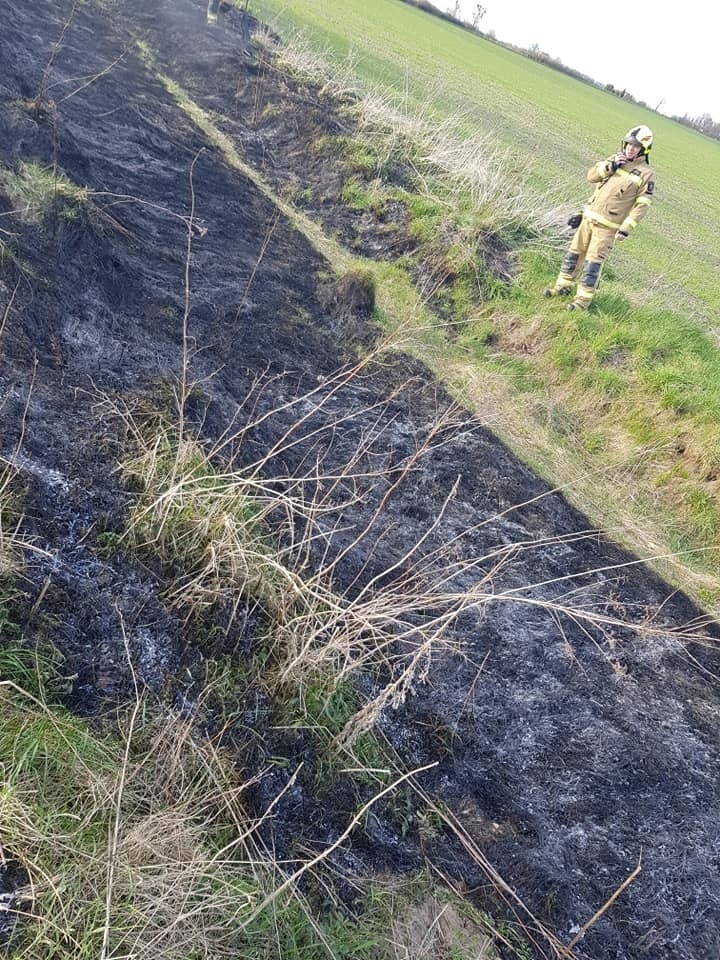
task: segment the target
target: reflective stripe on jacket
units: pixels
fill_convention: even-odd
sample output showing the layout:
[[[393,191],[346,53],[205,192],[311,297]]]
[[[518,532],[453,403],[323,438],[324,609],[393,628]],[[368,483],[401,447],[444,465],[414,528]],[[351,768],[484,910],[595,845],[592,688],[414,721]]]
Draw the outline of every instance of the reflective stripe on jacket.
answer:
[[[597,185],[594,195],[583,212],[587,218],[603,226],[630,233],[646,213],[654,192],[655,184],[655,174],[645,157],[639,157],[614,171],[612,167],[612,158],[600,161],[591,167],[587,174],[588,181]]]

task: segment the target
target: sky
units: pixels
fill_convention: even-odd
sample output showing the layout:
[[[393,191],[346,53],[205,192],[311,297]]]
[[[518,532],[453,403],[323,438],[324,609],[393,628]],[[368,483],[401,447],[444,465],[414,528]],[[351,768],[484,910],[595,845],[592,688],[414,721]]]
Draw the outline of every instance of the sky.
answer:
[[[720,7],[711,0],[684,0],[677,2],[598,4],[590,0],[482,0],[486,12],[479,25],[483,32],[494,32],[497,39],[526,48],[536,44],[545,52],[603,84],[611,83],[616,89],[626,89],[632,96],[665,114],[698,116],[707,113],[720,123]],[[478,0],[460,0],[461,18],[469,20]],[[431,0],[440,10],[453,8],[455,0]]]

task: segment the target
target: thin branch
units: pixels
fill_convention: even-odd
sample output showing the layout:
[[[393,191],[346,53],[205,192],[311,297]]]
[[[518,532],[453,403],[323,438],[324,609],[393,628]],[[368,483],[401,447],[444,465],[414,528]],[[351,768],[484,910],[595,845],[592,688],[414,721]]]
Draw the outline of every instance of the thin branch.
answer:
[[[241,298],[241,307],[238,308],[236,319],[239,318],[240,311],[242,304],[246,301],[257,271],[263,259],[273,234],[279,223],[280,219],[280,212],[279,209],[267,229],[257,258],[249,277]]]
[[[262,901],[242,923],[242,928],[245,929],[289,887],[295,884],[307,871],[312,869],[324,860],[345,841],[375,803],[402,783],[417,775],[437,766],[437,761],[407,772],[398,778],[368,801],[351,820],[347,827],[332,844],[310,861],[305,863],[291,875],[277,888]]]
[[[61,104],[86,88],[96,81],[109,73],[117,64],[123,60],[127,53],[129,48],[126,48],[120,56],[101,71],[89,78],[77,88],[57,101],[56,106]]]
[[[64,24],[57,40],[51,49],[50,55],[44,70],[38,92],[33,102],[35,109],[39,110],[42,103],[50,73],[66,33],[70,26],[77,10],[82,0],[74,0],[69,15]]]
[[[641,852],[635,869],[620,885],[605,903],[581,928],[568,945],[568,949],[573,949],[580,940],[584,937],[587,932],[602,916],[607,911],[623,892],[637,877],[641,871],[642,852]]]
[[[195,193],[193,177],[195,165],[206,148],[201,148],[194,157],[190,167],[189,176],[189,182],[191,198],[190,214],[187,223],[187,238],[184,274],[184,308],[182,326],[182,362],[180,395],[178,399],[179,429],[179,441],[178,456],[180,453],[184,435],[185,419],[185,408],[188,391],[188,371],[189,359],[188,326],[190,310],[190,298],[191,294],[190,277],[195,207]]]

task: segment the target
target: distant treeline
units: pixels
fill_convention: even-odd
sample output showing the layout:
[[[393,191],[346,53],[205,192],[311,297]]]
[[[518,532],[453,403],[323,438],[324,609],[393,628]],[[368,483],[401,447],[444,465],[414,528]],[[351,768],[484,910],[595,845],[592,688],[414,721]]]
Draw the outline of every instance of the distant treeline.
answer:
[[[706,113],[699,117],[691,117],[686,114],[682,117],[673,115],[672,119],[705,135],[720,141],[720,122],[715,122],[711,116]]]
[[[547,53],[541,50],[537,44],[532,45],[529,49],[519,47],[509,44],[504,44],[505,46],[522,55],[542,63],[556,70],[597,88],[601,88],[600,84],[592,78],[566,65],[558,58],[553,57]]]
[[[486,33],[480,30],[477,25],[459,18],[449,11],[443,11],[427,0],[399,0],[402,2],[424,11],[440,19],[444,20],[498,44],[519,54],[528,57],[593,86],[598,87],[602,86],[588,76],[567,66],[560,60],[551,56],[540,49],[537,45],[533,45],[530,49],[522,48],[506,42],[498,41],[492,31]]]
[[[713,139],[720,140],[720,122],[715,121],[711,115],[707,113],[697,117],[692,117],[686,113],[682,116],[674,115],[670,118],[677,122],[693,129]],[[612,84],[607,84],[605,88],[608,92],[612,93],[621,98],[658,113],[657,109],[651,107],[642,100],[638,101],[626,90],[621,90],[614,88]]]
[[[551,68],[599,89],[603,89],[629,102],[634,103],[653,112],[659,112],[644,101],[635,99],[627,90],[615,88],[611,83],[604,85],[590,77],[564,64],[560,59],[554,57],[541,50],[536,43],[528,49],[498,41],[492,32],[486,33],[479,30],[477,26],[456,17],[449,11],[443,11],[427,0],[399,0],[405,3],[474,33],[524,56],[542,63]],[[709,137],[720,140],[720,122],[716,122],[709,113],[698,117],[685,116],[671,116],[672,119]]]

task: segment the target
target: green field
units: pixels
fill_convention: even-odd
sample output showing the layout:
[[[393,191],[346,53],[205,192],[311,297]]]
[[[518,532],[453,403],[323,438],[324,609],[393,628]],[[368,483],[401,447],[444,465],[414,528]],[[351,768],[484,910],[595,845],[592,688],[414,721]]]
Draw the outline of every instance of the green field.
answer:
[[[554,485],[561,486],[591,518],[644,556],[673,557],[658,564],[665,574],[715,609],[720,601],[717,546],[720,539],[720,284],[716,281],[720,255],[715,226],[720,220],[720,144],[653,112],[567,76],[396,0],[252,0],[250,10],[290,41],[299,34],[327,60],[350,70],[364,87],[389,93],[404,110],[442,121],[453,117],[462,139],[490,143],[507,169],[507,187],[538,201],[550,217],[586,200],[591,192],[584,173],[595,160],[616,150],[624,131],[642,121],[656,132],[652,159],[658,182],[655,203],[635,235],[614,251],[592,314],[573,320],[557,305],[544,303],[539,292],[555,273],[567,233],[517,246],[515,279],[479,311],[458,312],[464,332],[450,345],[428,337],[415,348],[455,392]],[[377,275],[392,287],[393,277],[380,269]]]

